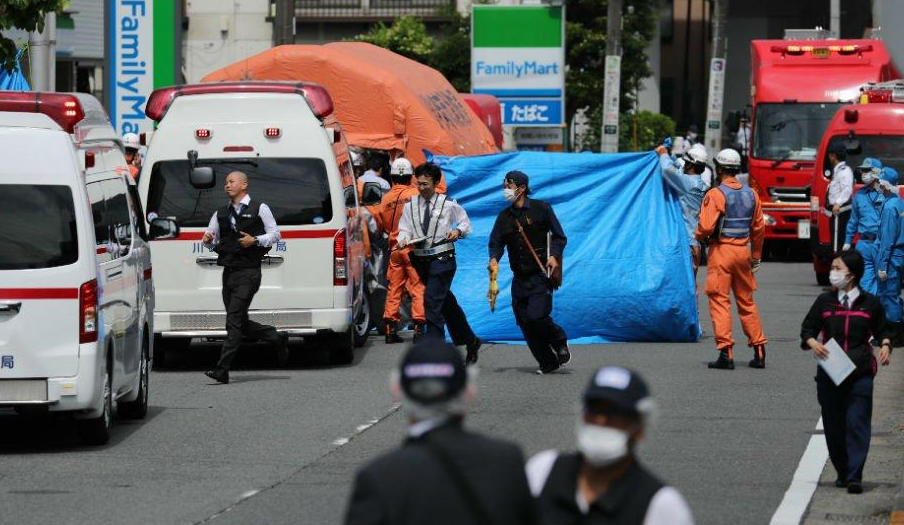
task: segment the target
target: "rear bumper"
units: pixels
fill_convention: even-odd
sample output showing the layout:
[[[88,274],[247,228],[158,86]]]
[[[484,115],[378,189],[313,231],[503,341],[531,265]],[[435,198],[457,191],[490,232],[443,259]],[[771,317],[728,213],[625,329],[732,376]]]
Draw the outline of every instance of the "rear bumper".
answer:
[[[800,221],[806,221],[809,223],[810,217],[809,209],[804,207],[799,209],[784,209],[768,208],[764,206],[763,212],[765,217],[766,227],[765,239],[799,240],[807,242],[808,238],[800,236],[799,225]],[[809,234],[809,224],[806,225],[807,233]]]
[[[79,411],[94,410],[101,403],[102,393],[100,373],[103,360],[97,351],[98,343],[80,344],[78,374],[74,376],[41,378],[25,380],[12,379],[6,380],[0,380],[0,407],[37,407],[46,406],[48,411]],[[10,397],[9,394],[15,390],[12,383],[18,381],[28,381],[32,384],[43,383],[46,387],[46,395],[34,396],[26,399],[21,396]]]
[[[263,324],[274,326],[278,331],[294,336],[314,336],[323,333],[347,331],[352,324],[352,308],[332,308],[325,309],[250,310],[249,314],[251,319]],[[225,311],[201,311],[199,312],[154,312],[154,333],[164,337],[225,337]]]

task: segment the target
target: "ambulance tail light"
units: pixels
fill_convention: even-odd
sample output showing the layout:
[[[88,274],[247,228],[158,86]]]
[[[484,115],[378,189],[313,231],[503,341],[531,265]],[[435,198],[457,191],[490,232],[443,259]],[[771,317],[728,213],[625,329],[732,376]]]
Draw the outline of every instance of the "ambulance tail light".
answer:
[[[97,328],[98,322],[97,311],[98,297],[97,280],[91,280],[81,285],[79,292],[79,343],[87,343],[96,342],[98,339],[98,332]]]
[[[340,229],[334,238],[334,286],[347,286],[348,282],[347,255],[346,229]]]
[[[844,118],[845,122],[850,123],[856,123],[859,118],[859,114],[857,109],[846,109],[844,113]]]
[[[212,134],[210,129],[203,128],[201,129],[196,129],[195,134],[197,139],[202,140],[207,140],[211,138]]]
[[[266,138],[279,138],[281,135],[281,129],[277,127],[269,127],[264,130],[264,134]]]
[[[76,124],[85,118],[85,111],[78,98],[74,94],[35,92],[22,92],[0,91],[0,111],[15,112],[41,113],[47,115],[68,133],[73,134]]]
[[[317,84],[302,82],[282,82],[238,81],[236,82],[222,82],[165,87],[153,91],[148,100],[145,110],[147,117],[159,122],[165,115],[171,104],[177,97],[194,95],[215,94],[271,93],[301,94],[317,117],[322,119],[333,113],[334,107],[332,99],[329,93],[324,87]]]
[[[96,160],[94,152],[85,152],[84,156],[85,158],[85,169],[93,168],[95,166]]]

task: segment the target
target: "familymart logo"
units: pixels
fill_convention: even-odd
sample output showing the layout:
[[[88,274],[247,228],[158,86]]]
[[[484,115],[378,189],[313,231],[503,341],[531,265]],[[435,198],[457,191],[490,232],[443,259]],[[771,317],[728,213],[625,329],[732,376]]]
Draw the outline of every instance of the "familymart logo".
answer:
[[[476,75],[493,76],[504,76],[518,78],[537,75],[560,75],[560,64],[556,61],[543,63],[535,61],[526,61],[516,62],[512,60],[502,63],[491,63],[479,60],[475,65],[476,71]]]

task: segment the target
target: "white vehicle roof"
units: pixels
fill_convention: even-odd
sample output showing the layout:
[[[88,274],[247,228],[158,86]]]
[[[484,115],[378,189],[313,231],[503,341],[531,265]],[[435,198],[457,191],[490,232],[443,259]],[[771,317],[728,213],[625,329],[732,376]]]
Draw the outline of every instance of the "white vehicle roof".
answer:
[[[66,173],[77,173],[78,168],[74,145],[70,136],[57,126],[57,130],[34,127],[12,127],[1,123],[0,128],[0,155],[5,161],[0,169],[0,178],[5,182],[25,182],[37,184],[60,184],[62,176]],[[30,115],[36,117],[44,115]]]
[[[59,131],[63,131],[61,127],[52,119],[48,116],[40,113],[34,113],[12,112],[0,111],[0,127],[19,127],[38,128]]]

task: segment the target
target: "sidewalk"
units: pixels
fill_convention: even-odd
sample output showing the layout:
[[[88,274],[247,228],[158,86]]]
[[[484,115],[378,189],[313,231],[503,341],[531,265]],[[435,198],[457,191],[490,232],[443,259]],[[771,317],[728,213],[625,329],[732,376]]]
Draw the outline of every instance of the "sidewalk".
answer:
[[[802,522],[805,525],[836,525],[840,523],[904,525],[904,494],[902,484],[902,471],[904,467],[904,349],[898,349],[892,355],[892,364],[886,368],[881,367],[876,379],[874,390],[873,429],[870,451],[864,471],[864,493],[860,495],[849,495],[846,490],[833,486],[836,474],[830,462],[826,463],[820,482]],[[814,382],[813,395],[816,395]]]

